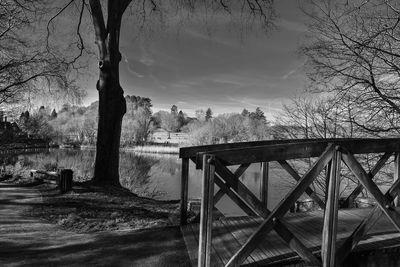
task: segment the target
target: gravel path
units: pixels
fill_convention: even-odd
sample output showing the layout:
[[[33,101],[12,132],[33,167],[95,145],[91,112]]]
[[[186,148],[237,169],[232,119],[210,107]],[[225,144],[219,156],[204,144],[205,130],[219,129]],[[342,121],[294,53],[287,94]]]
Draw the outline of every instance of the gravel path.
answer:
[[[30,208],[41,201],[40,193],[33,188],[17,187],[0,182],[0,266],[141,266],[190,266],[189,260],[179,227],[170,227],[138,231],[125,231],[103,232],[91,234],[79,234],[63,230],[57,226],[35,218],[30,218],[23,214],[26,208]]]

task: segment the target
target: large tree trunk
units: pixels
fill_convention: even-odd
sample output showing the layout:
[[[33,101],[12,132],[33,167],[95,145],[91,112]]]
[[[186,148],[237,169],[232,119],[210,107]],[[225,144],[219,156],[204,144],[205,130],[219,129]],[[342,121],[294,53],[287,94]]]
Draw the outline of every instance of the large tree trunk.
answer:
[[[109,185],[120,186],[119,177],[119,152],[122,118],[126,111],[126,103],[123,95],[123,91],[118,82],[113,79],[114,74],[112,70],[105,74],[105,71],[101,71],[99,80],[97,84],[97,88],[99,92],[98,134],[96,148],[96,154],[95,169],[93,183],[97,185]]]
[[[96,35],[96,41],[99,51],[99,67],[100,75],[96,86],[99,93],[98,133],[97,136],[96,153],[95,170],[93,180],[93,184],[103,186],[107,185],[120,186],[119,175],[119,151],[121,131],[122,119],[126,111],[126,102],[123,95],[123,91],[120,85],[119,78],[119,64],[121,60],[121,55],[119,51],[119,38],[122,15],[127,6],[131,0],[117,1],[108,1],[107,7],[108,11],[107,24],[105,24],[100,1],[96,0],[90,0],[93,22]]]

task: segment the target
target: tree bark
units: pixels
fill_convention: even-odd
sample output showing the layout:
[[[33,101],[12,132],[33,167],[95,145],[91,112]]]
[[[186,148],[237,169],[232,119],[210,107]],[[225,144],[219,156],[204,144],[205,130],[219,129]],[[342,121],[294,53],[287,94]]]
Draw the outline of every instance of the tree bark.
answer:
[[[121,60],[121,55],[119,51],[119,38],[122,15],[129,1],[122,2],[114,1],[109,1],[107,9],[108,11],[107,24],[105,24],[103,15],[101,5],[99,0],[89,0],[91,8],[94,28],[95,28],[96,41],[99,51],[99,79],[96,86],[99,94],[98,132],[97,137],[95,167],[94,176],[92,180],[93,184],[103,186],[111,185],[114,186],[121,186],[119,179],[119,150],[121,133],[122,119],[126,111],[126,102],[123,95],[124,93],[120,85],[119,78],[119,63]],[[120,8],[122,4],[124,8]]]
[[[120,186],[119,177],[119,152],[121,131],[122,119],[126,111],[126,104],[121,86],[112,77],[115,71],[101,71],[99,80],[97,84],[97,88],[99,92],[99,103],[98,134],[96,148],[96,156],[94,177],[92,181],[94,184],[103,186],[106,185]]]

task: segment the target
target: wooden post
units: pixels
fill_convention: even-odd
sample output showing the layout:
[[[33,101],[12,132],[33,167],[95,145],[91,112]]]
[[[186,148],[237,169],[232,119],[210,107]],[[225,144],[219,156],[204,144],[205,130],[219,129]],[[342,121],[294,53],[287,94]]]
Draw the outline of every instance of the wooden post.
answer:
[[[187,219],[188,189],[189,169],[189,158],[182,158],[181,175],[181,190],[180,211],[180,225],[184,225],[187,223]]]
[[[338,218],[339,195],[340,185],[340,173],[341,153],[338,151],[336,151],[332,159],[331,164],[328,187],[327,201],[324,216],[324,221],[322,237],[322,245],[321,249],[322,263],[324,267],[331,267],[335,266],[335,261],[337,224]]]
[[[260,190],[260,195],[262,203],[265,208],[267,208],[268,200],[268,194],[269,176],[269,162],[262,162],[261,165],[261,171]]]
[[[59,173],[59,177],[58,186],[61,193],[65,193],[72,190],[73,171],[70,169],[61,169]]]
[[[328,195],[328,190],[330,178],[332,166],[332,161],[330,161],[325,168],[325,199],[324,199],[326,204],[327,203]],[[325,206],[326,208],[326,205]]]
[[[209,267],[211,262],[212,235],[212,227],[214,188],[214,176],[215,170],[214,163],[215,157],[211,155],[205,154],[203,157],[203,168],[202,191],[200,219],[199,245],[198,260],[198,267]]]
[[[395,153],[394,168],[394,179],[393,183],[394,183],[399,179],[400,173],[400,153],[398,152]],[[394,201],[394,205],[395,207],[399,207],[400,205],[400,199],[399,197],[395,197]]]

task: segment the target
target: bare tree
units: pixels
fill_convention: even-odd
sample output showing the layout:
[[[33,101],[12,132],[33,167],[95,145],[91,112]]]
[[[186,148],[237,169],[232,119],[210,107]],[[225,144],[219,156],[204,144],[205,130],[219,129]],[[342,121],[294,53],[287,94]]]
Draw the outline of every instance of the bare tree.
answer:
[[[67,78],[68,65],[57,57],[52,56],[41,42],[43,35],[34,27],[40,24],[39,17],[49,11],[42,0],[4,0],[0,2],[0,104],[14,103],[23,99],[28,99],[36,93],[46,89],[53,93],[61,93],[65,96],[68,92],[73,95],[80,97],[81,92],[74,87]]]
[[[357,111],[351,118],[354,124],[368,132],[377,135],[399,134],[400,96],[400,7],[399,1],[383,0],[361,1],[305,1],[304,10],[310,19],[309,31],[310,37],[302,49],[308,60],[309,74],[315,89],[334,92],[337,99],[345,99]]]
[[[137,19],[132,25],[137,27],[138,31],[143,30],[144,26],[150,22],[156,20],[163,22],[168,18],[178,16],[182,19],[197,19],[193,14],[198,14],[207,18],[208,14],[237,18],[245,24],[252,23],[257,23],[267,30],[272,26],[275,16],[273,8],[273,0],[251,0],[223,1],[207,0],[202,1],[176,0],[163,1],[159,0],[144,0],[140,1],[126,0],[109,0],[105,1],[95,0],[71,0],[58,9],[50,22],[55,18],[68,10],[74,9],[78,11],[77,34],[78,38],[76,43],[78,50],[83,51],[85,47],[81,32],[82,22],[85,14],[90,14],[93,22],[96,43],[98,50],[98,58],[99,78],[96,86],[99,94],[99,116],[95,168],[93,182],[98,185],[111,185],[120,186],[119,177],[119,149],[122,119],[126,111],[126,105],[119,79],[119,64],[121,60],[121,54],[119,50],[120,34],[123,15],[130,6],[131,16]]]

